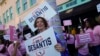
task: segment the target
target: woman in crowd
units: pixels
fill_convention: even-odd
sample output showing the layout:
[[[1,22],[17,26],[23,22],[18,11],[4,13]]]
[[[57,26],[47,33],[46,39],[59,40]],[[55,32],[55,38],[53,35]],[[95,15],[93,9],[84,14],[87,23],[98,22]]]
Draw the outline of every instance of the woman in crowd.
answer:
[[[96,25],[93,30],[94,36],[94,41],[90,44],[94,47],[91,48],[96,50],[96,53],[94,53],[94,56],[99,56],[100,52],[100,14],[96,19],[97,24]]]
[[[39,18],[36,18],[34,25],[34,27],[39,28],[34,32],[35,34],[36,35],[46,30],[47,28],[48,30],[48,24],[46,20],[42,17],[37,17]],[[56,38],[58,42],[59,43],[55,45],[55,49],[59,52],[61,52],[61,56],[68,56],[68,53],[65,46],[64,47],[65,44],[58,40],[60,40],[57,36]]]
[[[14,41],[11,41],[13,42],[9,45],[8,50],[10,56],[22,56],[22,54],[19,48],[20,48],[20,43],[19,38],[20,40],[19,36],[19,32],[17,32],[18,36],[17,34],[18,40]],[[17,28],[17,30],[18,30],[18,29]]]
[[[10,56],[30,56],[26,53],[26,49],[25,46],[24,41],[27,40],[26,36],[25,35],[29,33],[31,33],[31,36],[30,37],[33,35],[31,29],[30,30],[27,24],[23,29],[23,32],[20,32],[19,29],[16,30],[17,34],[18,40],[17,39],[14,43],[10,44],[10,47],[9,45],[8,49]]]
[[[76,56],[77,52],[77,50],[75,48],[75,39],[74,35],[69,32],[66,31],[66,35],[67,39],[66,37],[67,43],[67,45],[69,53],[70,56]]]
[[[78,56],[91,56],[89,54],[88,43],[78,43],[78,40],[76,35],[75,43],[75,47],[78,51]],[[80,30],[78,34],[83,34],[84,32],[85,31],[81,28],[78,30]]]
[[[86,18],[84,19],[85,27],[84,29],[85,33],[92,32],[93,32],[94,22],[88,18]]]
[[[94,27],[96,24],[95,20],[91,18],[87,18],[84,20],[85,24],[85,30],[84,28],[85,32],[86,33],[93,32]],[[89,50],[90,54],[94,56],[98,56],[97,52],[96,51],[95,44],[93,43],[97,42],[95,40],[97,37],[94,36],[94,41],[90,42],[89,45]]]
[[[94,37],[94,41],[90,42],[89,45],[89,49],[90,53],[94,56],[99,56],[100,52],[100,38],[99,34],[100,32],[99,27],[100,29],[100,23],[99,25],[100,21],[98,20],[100,20],[98,16],[95,21],[93,18],[88,18],[90,19],[85,20],[85,26],[86,24],[85,30],[86,34],[88,32],[93,32]]]

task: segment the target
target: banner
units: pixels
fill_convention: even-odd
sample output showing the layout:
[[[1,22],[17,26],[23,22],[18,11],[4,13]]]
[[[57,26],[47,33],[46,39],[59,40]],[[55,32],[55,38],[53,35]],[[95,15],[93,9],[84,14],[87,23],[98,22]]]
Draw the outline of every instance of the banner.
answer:
[[[46,2],[45,2],[41,4],[36,8],[35,7],[35,11],[34,9],[29,15],[28,13],[28,17],[27,15],[24,20],[25,20],[25,21],[31,29],[33,31],[37,30],[36,29],[35,27],[34,29],[34,22],[37,17],[42,17],[46,19],[46,20],[50,20],[51,18],[57,14],[55,10]]]
[[[60,52],[56,51],[55,47],[54,47],[57,43],[54,31],[52,27],[49,28],[43,32],[34,37],[31,38],[25,41],[26,50],[29,55],[30,56],[61,56]],[[49,33],[51,34],[48,34]]]
[[[80,34],[76,36],[78,38],[76,38],[79,44],[84,43],[89,43],[93,41],[94,41],[94,39],[93,32],[89,32],[89,33]]]
[[[16,30],[15,26],[9,26],[10,31],[9,29],[10,33],[10,41],[18,40],[17,39]]]
[[[72,21],[70,20],[64,20],[63,22],[64,26],[68,26],[72,25]]]

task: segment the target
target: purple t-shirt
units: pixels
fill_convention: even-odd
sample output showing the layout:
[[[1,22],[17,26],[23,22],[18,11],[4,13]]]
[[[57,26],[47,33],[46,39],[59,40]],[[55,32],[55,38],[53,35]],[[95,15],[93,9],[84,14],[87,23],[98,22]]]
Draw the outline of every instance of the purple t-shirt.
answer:
[[[100,25],[96,25],[98,26],[95,26],[93,30],[94,36],[94,42],[92,42],[93,47],[94,46],[96,46],[100,45]]]
[[[90,28],[86,29],[85,28],[85,33],[93,32],[94,31]]]
[[[82,54],[80,55],[85,55],[89,54],[88,43],[83,46],[84,47],[78,48],[78,53]],[[77,40],[75,40],[75,47],[80,47],[80,46],[77,42]]]
[[[67,44],[74,44],[75,42],[74,36],[70,34],[68,41],[67,39]],[[67,35],[68,35],[68,34],[67,33]]]
[[[9,55],[11,56],[14,50],[14,46],[13,43],[9,45],[8,50]],[[16,56],[22,56],[21,51],[20,53],[19,49],[17,49],[17,53]]]

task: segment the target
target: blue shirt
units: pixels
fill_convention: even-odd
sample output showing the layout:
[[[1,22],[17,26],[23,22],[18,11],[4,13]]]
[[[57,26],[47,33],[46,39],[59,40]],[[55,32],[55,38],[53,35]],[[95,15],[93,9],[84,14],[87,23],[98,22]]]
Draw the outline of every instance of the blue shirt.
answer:
[[[59,34],[58,36],[56,32],[55,35],[58,43],[60,43],[66,50],[63,52],[61,52],[61,56],[69,56],[67,46],[66,42],[67,43],[64,39],[60,39],[59,36]]]

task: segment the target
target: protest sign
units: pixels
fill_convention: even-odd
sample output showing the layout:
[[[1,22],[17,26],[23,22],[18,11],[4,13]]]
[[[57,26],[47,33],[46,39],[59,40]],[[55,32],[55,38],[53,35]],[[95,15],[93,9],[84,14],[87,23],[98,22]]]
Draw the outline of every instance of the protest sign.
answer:
[[[54,47],[57,43],[54,31],[52,27],[49,28],[43,32],[25,41],[26,50],[29,55],[30,56],[61,56],[60,52],[56,51],[55,47]],[[49,31],[50,34],[48,34]]]
[[[78,43],[82,44],[80,43],[91,43],[89,42],[94,41],[94,39],[93,32],[89,32],[89,33],[80,34],[76,36],[78,38],[76,38],[78,42]]]
[[[44,17],[42,18],[46,19],[47,22],[49,27],[51,27],[51,26],[55,28],[53,28],[56,33],[58,34],[62,34],[62,27],[58,27],[61,26],[61,22],[59,17],[59,13],[58,15],[56,8],[57,9],[56,5],[56,1],[54,0],[43,0],[45,1],[40,4],[36,6],[38,7],[35,7],[33,11],[28,14],[24,19],[24,20],[29,27],[30,27],[33,32],[35,32],[37,28],[34,27],[34,23],[37,17]],[[63,39],[63,36],[59,36],[59,38]]]
[[[31,35],[31,33],[26,33],[28,34],[24,35],[26,39],[30,39]]]
[[[10,35],[5,35],[3,36],[5,40],[9,40],[10,42]]]
[[[53,8],[46,2],[45,2],[41,4],[36,8],[34,9],[36,10],[34,10],[29,14],[25,17],[25,21],[31,29],[33,31],[37,30],[36,29],[35,27],[34,29],[34,22],[37,17],[43,17],[47,19],[45,20],[49,20],[50,19],[57,14]]]
[[[10,36],[10,41],[18,40],[17,39],[16,30],[15,26],[9,26]]]
[[[97,11],[100,12],[100,3],[98,4],[97,5]]]
[[[68,26],[72,25],[72,24],[71,20],[64,20],[63,22],[64,26]]]

